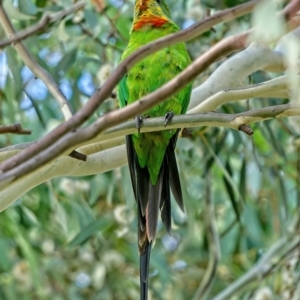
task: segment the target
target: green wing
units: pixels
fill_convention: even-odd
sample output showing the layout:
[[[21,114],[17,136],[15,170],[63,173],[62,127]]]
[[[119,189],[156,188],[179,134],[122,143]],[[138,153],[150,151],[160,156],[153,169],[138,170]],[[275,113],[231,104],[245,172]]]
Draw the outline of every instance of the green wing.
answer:
[[[192,90],[192,86],[193,85],[189,84],[188,88],[185,88],[186,92],[186,94],[182,102],[182,109],[181,113],[184,114],[186,113],[190,100],[190,98]]]
[[[128,100],[129,96],[129,92],[127,87],[126,76],[127,75],[125,75],[120,82],[118,86],[118,96],[119,104],[120,108],[121,108],[127,105]]]

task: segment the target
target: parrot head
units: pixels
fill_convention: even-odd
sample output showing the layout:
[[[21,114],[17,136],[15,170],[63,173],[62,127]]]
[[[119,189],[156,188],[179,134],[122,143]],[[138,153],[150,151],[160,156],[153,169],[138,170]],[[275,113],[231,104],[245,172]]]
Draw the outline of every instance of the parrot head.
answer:
[[[168,17],[169,18],[171,17],[170,12],[165,0],[136,0],[135,9],[137,11],[140,13],[142,13],[146,11],[148,11],[158,16],[164,15]]]
[[[135,5],[134,20],[133,29],[139,29],[146,24],[151,25],[155,27],[159,27],[164,24],[168,22],[172,22],[169,9],[165,1],[166,0],[136,0]]]

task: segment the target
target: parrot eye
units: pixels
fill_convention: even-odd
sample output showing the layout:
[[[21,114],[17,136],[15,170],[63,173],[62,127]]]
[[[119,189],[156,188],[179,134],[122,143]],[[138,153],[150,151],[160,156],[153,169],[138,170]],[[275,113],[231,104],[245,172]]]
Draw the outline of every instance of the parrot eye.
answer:
[[[161,0],[156,0],[158,4],[161,4]]]

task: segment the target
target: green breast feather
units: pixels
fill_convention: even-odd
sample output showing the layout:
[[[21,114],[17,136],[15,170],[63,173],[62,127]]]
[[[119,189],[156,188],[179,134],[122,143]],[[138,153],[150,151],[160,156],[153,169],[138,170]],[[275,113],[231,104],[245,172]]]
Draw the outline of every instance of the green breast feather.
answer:
[[[122,80],[119,86],[118,91],[120,107],[123,107],[156,90],[173,78],[183,70],[190,64],[190,59],[184,44],[177,44],[161,50],[147,57],[134,66]],[[167,130],[158,132],[137,134],[132,135],[132,139],[139,163],[142,168],[147,167],[150,175],[151,184],[155,185],[169,140],[177,131],[168,129]],[[180,91],[166,100],[142,114],[143,118],[164,116],[168,112],[173,112],[176,116],[186,112],[191,92],[191,83]],[[176,24],[169,24],[164,32],[160,29],[152,29],[151,32],[147,31],[141,31],[133,32],[128,46],[124,52],[121,59],[122,60],[130,54],[142,46],[158,38],[178,30]]]

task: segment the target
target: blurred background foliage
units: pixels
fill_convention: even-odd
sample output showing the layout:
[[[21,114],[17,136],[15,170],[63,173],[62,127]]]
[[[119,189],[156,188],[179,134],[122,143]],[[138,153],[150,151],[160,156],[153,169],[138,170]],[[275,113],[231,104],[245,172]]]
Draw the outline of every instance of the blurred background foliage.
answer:
[[[253,126],[253,138],[232,130],[219,128],[201,128],[192,130],[192,138],[178,140],[177,154],[185,196],[186,214],[182,214],[174,204],[173,209],[173,234],[170,238],[161,224],[151,261],[150,299],[192,299],[203,278],[211,254],[204,220],[208,210],[204,200],[210,193],[214,204],[221,251],[221,258],[210,296],[215,295],[251,268],[272,244],[288,232],[297,214],[300,200],[299,185],[300,162],[296,128],[286,119],[261,123]],[[92,299],[139,299],[139,274],[136,234],[135,206],[127,166],[107,173],[81,178],[57,178],[30,191],[0,215],[0,299],[49,299],[53,300],[70,299],[75,300]],[[79,110],[115,67],[128,40],[133,11],[134,0],[93,0],[84,9],[45,28],[42,32],[26,39],[24,43],[38,63],[50,73],[67,97],[75,111]],[[60,109],[41,81],[35,78],[11,46],[0,50],[0,123],[7,124],[19,122],[26,128],[33,130],[32,136],[0,135],[0,147],[36,140],[64,120]],[[283,261],[268,278],[261,278],[231,299],[258,299],[262,293],[272,299],[291,299],[298,279],[298,260],[293,257]],[[21,30],[39,21],[45,12],[55,12],[72,5],[72,0],[5,0],[4,5],[17,31]],[[184,1],[168,0],[173,18],[182,29],[204,18],[206,8],[215,10],[233,6],[245,1],[188,0]],[[193,59],[208,49],[225,36],[243,31],[251,27],[251,18],[246,16],[232,22],[216,26],[215,31],[210,31],[188,43],[187,47]],[[283,102],[277,99],[266,99],[245,104],[236,103],[223,106],[221,112],[242,112],[246,107],[257,108]],[[113,94],[95,113],[94,119],[118,107]],[[226,57],[213,65],[196,79],[195,87],[203,82]],[[257,71],[252,77],[253,82],[261,82],[273,75]],[[5,39],[4,31],[0,27],[0,38]]]

